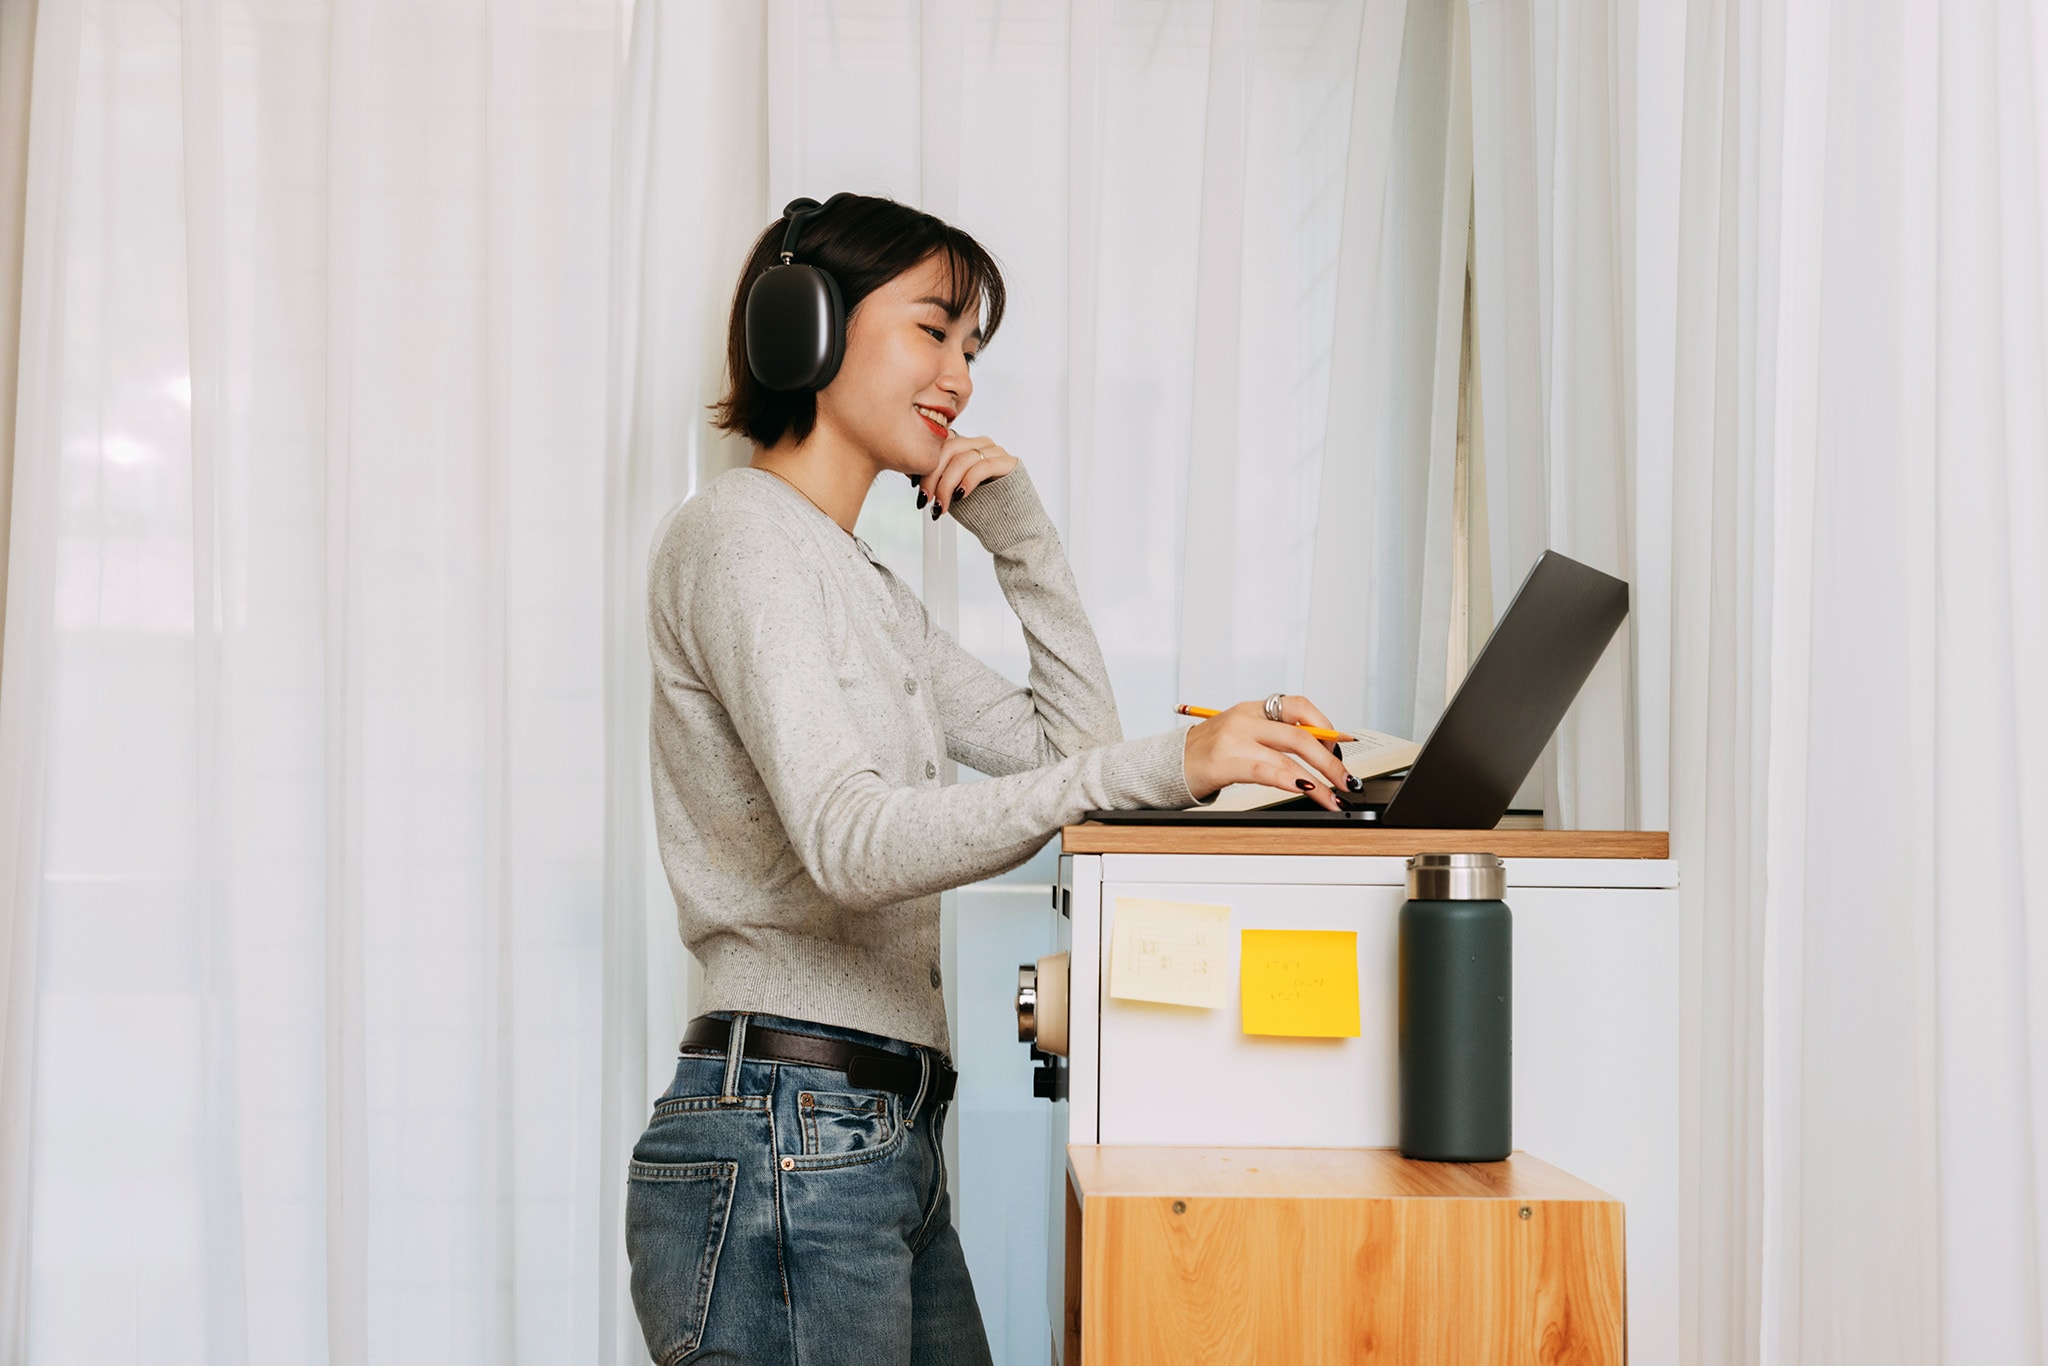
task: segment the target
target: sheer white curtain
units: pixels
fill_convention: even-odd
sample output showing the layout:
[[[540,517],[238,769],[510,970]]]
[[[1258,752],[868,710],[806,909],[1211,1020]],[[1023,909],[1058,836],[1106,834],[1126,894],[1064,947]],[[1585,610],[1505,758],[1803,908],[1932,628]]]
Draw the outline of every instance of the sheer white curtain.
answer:
[[[1448,495],[1470,168],[1459,11],[1373,0],[1216,0],[1212,3],[682,3],[276,4],[260,0],[79,0],[6,9],[10,98],[0,132],[21,131],[22,232],[0,762],[0,1357],[39,1361],[640,1361],[617,1224],[623,1156],[663,1075],[691,991],[647,817],[643,554],[655,518],[745,452],[710,432],[729,291],[747,242],[790,196],[859,188],[919,203],[968,226],[1005,260],[1014,293],[969,420],[1029,460],[1078,565],[1133,734],[1171,726],[1170,706],[1310,687],[1347,719],[1407,731],[1433,715],[1448,594],[1432,537]],[[985,658],[1021,674],[1024,649],[983,558],[884,480],[861,529]],[[1029,881],[956,897],[954,964],[999,963]],[[977,1257],[1042,1216],[968,1153],[962,1205],[983,1221]],[[962,1134],[1013,1132],[1028,1100],[1002,1080],[962,1092]],[[1001,981],[955,983],[963,1052],[1000,1041]],[[984,1301],[1042,1304],[1023,1284],[1045,1261],[1020,1253]],[[1039,1321],[991,1322],[1020,1361],[1044,1348]]]
[[[1489,418],[1551,443],[1527,468],[1556,536],[1573,509],[1616,507],[1635,570],[1640,755],[1634,767],[1579,766],[1578,811],[1639,805],[1646,825],[1669,819],[1682,872],[1687,944],[1687,1361],[2040,1361],[2044,1350],[2044,973],[2048,973],[2048,738],[2037,700],[2048,695],[2048,231],[2048,24],[2029,3],[1786,4],[1712,0],[1667,13],[1641,6],[1473,4],[1482,372]],[[1545,396],[1524,408],[1498,388],[1503,366]],[[1502,225],[1487,244],[1488,196]]]
[[[28,141],[30,82],[36,10],[35,0],[19,0],[0,9],[0,654],[4,654],[6,574],[16,384],[18,359]],[[0,950],[0,979],[4,979],[5,956]]]
[[[1562,725],[1544,766],[1542,805],[1554,827],[1604,829],[1661,828],[1661,792],[1645,800],[1638,755],[1661,749],[1661,735],[1635,744],[1646,707],[1654,731],[1666,672],[1656,655],[1668,631],[1660,541],[1639,557],[1633,531],[1640,516],[1656,517],[1655,484],[1639,489],[1631,462],[1634,379],[1630,294],[1632,145],[1621,136],[1631,95],[1621,58],[1634,7],[1478,0],[1471,4],[1474,177],[1475,368],[1480,399],[1486,517],[1487,595],[1501,611],[1539,554],[1553,548],[1630,581],[1630,616]]]
[[[36,12],[5,672],[0,684],[0,828],[7,922],[0,1353],[8,1361],[361,1362],[588,1359],[595,1332],[603,829],[602,652],[605,318],[611,103],[621,37],[611,8],[551,0],[460,6],[79,0]]]

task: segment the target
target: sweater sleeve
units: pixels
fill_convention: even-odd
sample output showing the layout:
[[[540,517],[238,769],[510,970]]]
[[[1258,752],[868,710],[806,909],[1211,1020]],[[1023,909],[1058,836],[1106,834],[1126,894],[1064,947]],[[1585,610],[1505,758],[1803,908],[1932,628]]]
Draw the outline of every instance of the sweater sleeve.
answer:
[[[1029,657],[1029,687],[1020,687],[975,658],[926,616],[927,662],[939,702],[950,756],[990,775],[1005,775],[1049,764],[1091,748],[1123,740],[1107,669],[1057,534],[1023,467],[985,484],[955,505],[954,515],[991,553],[999,586],[1023,628]]]
[[[846,700],[833,669],[834,617],[822,577],[787,531],[765,518],[731,517],[713,531],[713,541],[669,594],[677,636],[700,679],[715,694],[767,790],[788,839],[809,875],[832,901],[853,910],[873,909],[977,881],[1021,864],[1056,830],[1094,808],[1186,806],[1191,800],[1183,769],[1184,734],[1178,731],[1082,750],[1053,763],[1005,777],[950,787],[902,786],[890,780],[863,719]]]

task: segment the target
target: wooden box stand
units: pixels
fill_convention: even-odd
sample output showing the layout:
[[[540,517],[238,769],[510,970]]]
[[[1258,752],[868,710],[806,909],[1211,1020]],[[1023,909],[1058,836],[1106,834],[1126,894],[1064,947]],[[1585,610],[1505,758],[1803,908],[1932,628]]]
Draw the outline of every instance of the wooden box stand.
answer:
[[[1411,1162],[1386,1149],[1238,1149],[1070,1146],[1064,1366],[1351,1363],[1618,1363],[1624,1360],[1624,1231],[1622,1204],[1568,1174],[1522,1153],[1489,1165]]]

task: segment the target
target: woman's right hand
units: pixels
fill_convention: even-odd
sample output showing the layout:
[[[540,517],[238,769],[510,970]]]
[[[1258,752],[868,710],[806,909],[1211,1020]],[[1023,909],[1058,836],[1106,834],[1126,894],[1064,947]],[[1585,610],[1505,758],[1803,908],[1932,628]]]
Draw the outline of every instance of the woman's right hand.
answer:
[[[1303,696],[1285,696],[1281,708],[1283,722],[1268,720],[1261,701],[1242,702],[1190,728],[1184,742],[1184,770],[1189,787],[1196,800],[1204,800],[1233,783],[1258,783],[1281,790],[1298,789],[1329,810],[1341,809],[1332,786],[1353,789],[1347,770],[1328,745],[1301,728],[1302,723],[1335,730],[1325,715]],[[1317,782],[1291,756],[1297,757],[1325,781]]]

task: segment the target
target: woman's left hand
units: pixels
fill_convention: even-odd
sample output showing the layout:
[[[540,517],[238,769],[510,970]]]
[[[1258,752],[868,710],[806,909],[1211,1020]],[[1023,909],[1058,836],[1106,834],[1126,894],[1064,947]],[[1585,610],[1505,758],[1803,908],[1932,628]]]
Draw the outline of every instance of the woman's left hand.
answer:
[[[956,435],[945,440],[937,467],[918,482],[920,491],[932,501],[932,515],[935,520],[955,502],[986,482],[1006,475],[1017,467],[1018,460],[988,437]]]

